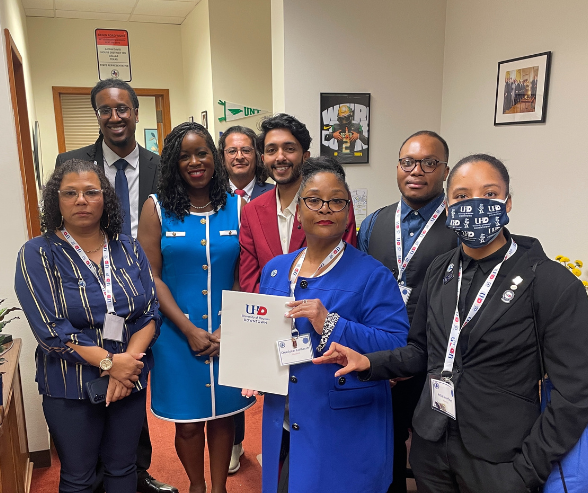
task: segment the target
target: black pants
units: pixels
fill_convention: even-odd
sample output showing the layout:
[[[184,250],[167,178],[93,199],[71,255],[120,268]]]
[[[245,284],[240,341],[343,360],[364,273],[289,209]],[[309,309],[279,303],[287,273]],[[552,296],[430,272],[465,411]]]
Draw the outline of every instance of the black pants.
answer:
[[[237,445],[242,443],[244,439],[245,433],[245,411],[234,415],[235,434],[234,445]]]
[[[462,442],[457,424],[454,420],[450,419],[448,428],[443,437],[437,442],[431,442],[424,439],[413,431],[410,458],[411,467],[415,475],[418,493],[529,493],[520,475],[514,470],[512,462],[502,463],[492,463],[473,456],[468,452]]]
[[[136,452],[136,464],[138,477],[141,478],[146,475],[151,463],[152,453],[152,447],[150,439],[147,416],[145,412],[145,419],[144,419],[139,439],[139,443]]]
[[[406,472],[407,456],[407,451],[405,443],[409,436],[409,429],[412,425],[412,417],[417,403],[419,399],[427,376],[423,374],[404,381],[399,381],[392,389],[392,402],[394,426],[394,449],[393,472],[393,481],[388,490],[388,493],[407,493],[407,488],[406,484],[407,476]]]
[[[103,404],[93,405],[87,399],[77,400],[43,396],[43,411],[61,463],[59,493],[92,493],[96,475],[96,466],[100,455],[104,466],[104,488],[110,493],[135,493],[137,479],[135,462],[137,446],[141,429],[145,417],[146,391],[134,393],[120,401],[111,404],[108,408]]]

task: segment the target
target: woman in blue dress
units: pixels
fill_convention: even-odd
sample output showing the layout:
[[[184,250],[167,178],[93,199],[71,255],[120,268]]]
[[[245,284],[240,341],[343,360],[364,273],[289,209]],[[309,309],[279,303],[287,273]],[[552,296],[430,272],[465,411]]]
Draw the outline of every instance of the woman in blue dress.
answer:
[[[378,261],[342,241],[349,212],[350,196],[342,166],[333,158],[311,158],[303,164],[297,216],[306,234],[307,248],[274,258],[263,269],[259,291],[264,294],[289,296],[293,285],[295,300],[286,316],[293,318],[302,344],[309,333],[315,356],[322,354],[332,342],[343,342],[357,349],[381,350],[405,345],[408,328],[407,314],[397,284],[391,272]],[[335,379],[336,365],[317,366],[307,361],[291,366],[288,396],[265,394],[263,417],[263,493],[288,492],[294,493],[355,492],[385,493],[392,479],[393,439],[391,398],[389,382],[360,382],[355,375]],[[244,390],[245,395],[256,394],[250,390]]]
[[[190,480],[190,493],[205,493],[204,468],[205,422],[209,452],[213,493],[224,493],[234,436],[233,415],[254,404],[242,397],[240,390],[218,385],[218,363],[222,290],[239,289],[238,273],[240,197],[229,194],[227,171],[221,163],[212,138],[203,126],[190,122],[179,125],[166,137],[161,159],[162,173],[157,196],[151,196],[144,205],[139,225],[138,238],[152,266],[162,317],[160,341],[153,349],[156,366],[151,376],[151,409],[156,416],[176,423],[176,450]]]

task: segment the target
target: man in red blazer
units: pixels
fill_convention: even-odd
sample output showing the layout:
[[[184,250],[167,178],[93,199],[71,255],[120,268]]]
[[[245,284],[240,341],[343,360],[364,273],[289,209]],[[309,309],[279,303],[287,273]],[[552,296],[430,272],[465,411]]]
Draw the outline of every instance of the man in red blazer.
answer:
[[[262,270],[266,263],[276,256],[294,251],[306,245],[305,234],[296,218],[296,209],[298,201],[298,191],[301,180],[300,169],[302,164],[310,155],[309,148],[312,139],[306,126],[295,118],[286,114],[278,114],[262,121],[261,132],[258,141],[263,161],[269,174],[276,183],[275,192],[271,191],[253,200],[243,208],[241,218],[240,241],[241,249],[239,275],[241,289],[246,292],[259,292],[259,284]],[[350,204],[349,222],[343,240],[356,247],[356,228],[352,205]]]

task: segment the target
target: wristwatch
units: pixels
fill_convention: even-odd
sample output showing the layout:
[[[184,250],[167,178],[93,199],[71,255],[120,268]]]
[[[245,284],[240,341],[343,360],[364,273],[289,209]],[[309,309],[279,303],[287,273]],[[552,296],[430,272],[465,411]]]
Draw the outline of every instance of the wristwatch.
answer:
[[[104,371],[107,371],[111,369],[113,364],[113,354],[109,352],[107,352],[107,354],[105,358],[101,360],[99,364],[99,368]]]

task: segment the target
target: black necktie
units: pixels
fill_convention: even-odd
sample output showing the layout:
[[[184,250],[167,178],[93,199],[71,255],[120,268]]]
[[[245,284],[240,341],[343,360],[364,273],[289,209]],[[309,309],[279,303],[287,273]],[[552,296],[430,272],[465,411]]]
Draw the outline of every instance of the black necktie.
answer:
[[[114,164],[117,170],[115,180],[115,191],[120,200],[123,218],[122,233],[126,234],[130,236],[131,232],[130,202],[128,184],[127,178],[125,173],[125,169],[130,164],[124,159],[119,159]]]

